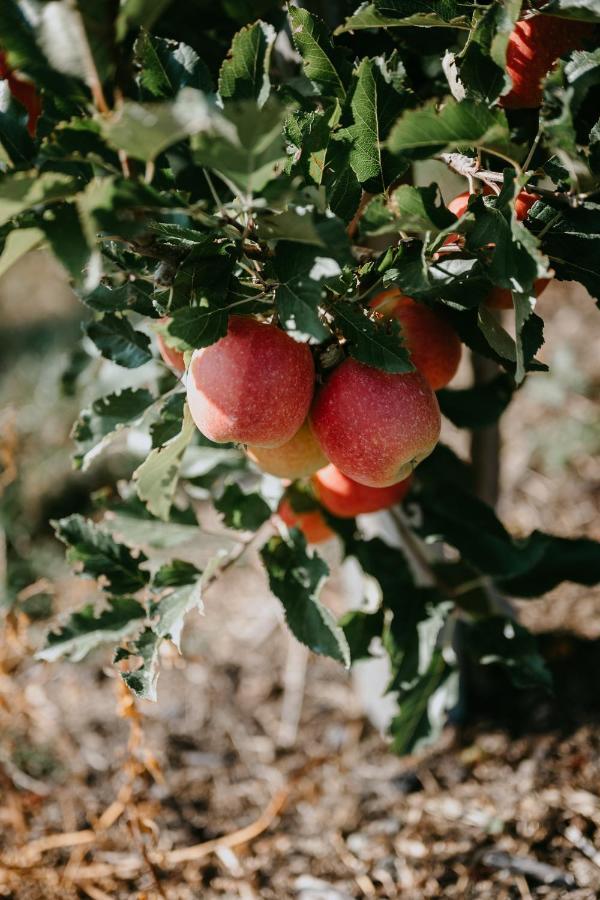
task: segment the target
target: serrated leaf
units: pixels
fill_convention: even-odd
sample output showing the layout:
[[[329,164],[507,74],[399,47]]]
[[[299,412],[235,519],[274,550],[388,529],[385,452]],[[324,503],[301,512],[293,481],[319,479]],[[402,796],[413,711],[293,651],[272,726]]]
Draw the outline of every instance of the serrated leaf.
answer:
[[[72,436],[77,444],[77,451],[73,458],[77,467],[85,469],[106,446],[109,441],[115,438],[121,429],[139,422],[145,411],[154,401],[153,395],[147,389],[137,389],[127,388],[119,392],[96,399],[89,408],[82,410],[78,419],[73,427]]]
[[[349,66],[339,51],[334,48],[330,36],[324,23],[306,10],[291,6],[288,11],[291,25],[292,39],[303,60],[305,73],[315,86],[316,90],[323,96],[344,99],[349,78]]]
[[[228,484],[220,497],[214,500],[215,509],[222,515],[224,524],[228,527],[242,530],[257,531],[271,516],[271,509],[264,499],[256,492],[245,493],[237,483]]]
[[[406,373],[414,370],[408,350],[404,347],[398,324],[395,320],[375,321],[367,316],[360,306],[340,301],[331,308],[334,319],[347,341],[351,356],[361,362],[390,373]]]
[[[287,330],[296,331],[305,336],[313,337],[319,343],[330,336],[330,330],[320,321],[319,308],[323,294],[323,288],[318,270],[318,251],[283,241],[278,244],[274,264],[274,269],[279,281],[275,293],[275,302],[279,318]]]
[[[149,337],[141,332],[135,330],[128,319],[108,313],[104,315],[102,319],[90,323],[86,326],[85,331],[104,357],[125,368],[137,368],[152,359]]]
[[[379,8],[377,3],[363,2],[352,16],[346,19],[345,23],[336,29],[336,34],[374,28],[441,27],[468,29],[468,19],[463,16],[458,16],[449,21],[432,11],[430,6],[423,4],[416,5],[413,14],[401,17]]]
[[[12,164],[22,166],[26,164],[30,164],[35,152],[34,144],[28,132],[29,113],[24,106],[13,98],[8,79],[2,79],[0,83],[0,146]],[[5,154],[0,153],[0,158]]]
[[[70,615],[63,626],[47,635],[45,646],[36,654],[36,658],[52,662],[64,656],[75,662],[81,661],[88,653],[104,643],[115,643],[139,629],[146,615],[143,606],[136,600],[126,597],[116,597],[108,599],[108,607],[97,615],[92,604],[87,605],[81,610]]]
[[[212,79],[205,64],[193,48],[184,43],[180,43],[153,35],[143,29],[135,45],[135,54],[141,65],[139,80],[145,92],[152,98],[159,100],[174,98],[183,87],[192,87],[209,95],[213,90]]]
[[[180,651],[181,637],[185,617],[193,608],[203,613],[202,590],[203,579],[207,577],[193,565],[180,560],[176,560],[161,568],[155,577],[153,585],[155,589],[160,587],[171,588],[158,599],[151,602],[150,609],[150,617],[156,620],[153,629],[161,638],[169,637]]]
[[[162,638],[150,628],[146,628],[135,640],[128,642],[126,647],[118,647],[112,660],[116,663],[140,659],[140,666],[127,670],[120,669],[121,677],[130,690],[141,699],[156,701],[157,695],[158,665],[159,661],[158,656]]]
[[[269,96],[270,90],[269,68],[271,49],[276,36],[273,26],[257,20],[254,24],[245,27],[234,36],[228,56],[221,66],[219,77],[219,92],[222,99],[236,101],[254,99],[259,107],[263,106]]]
[[[459,103],[449,99],[438,112],[436,102],[431,102],[421,108],[406,111],[392,128],[387,144],[390,151],[412,159],[421,159],[429,157],[444,150],[448,151],[465,145],[471,147],[485,145],[492,149],[497,145],[505,143],[508,138],[508,128],[504,111],[466,100]]]
[[[181,430],[178,435],[160,447],[153,449],[146,459],[133,473],[133,477],[138,495],[146,504],[151,513],[161,519],[168,519],[170,510],[177,486],[180,468],[184,453],[195,432],[195,426],[186,403]]]
[[[352,663],[370,657],[369,647],[374,639],[381,636],[384,626],[384,612],[382,608],[374,612],[368,612],[361,610],[354,610],[347,613],[339,620],[338,624],[343,630],[348,643]]]
[[[181,392],[169,395],[161,406],[158,417],[150,427],[153,448],[159,447],[176,436],[180,432],[183,420],[185,400],[185,392]]]
[[[308,555],[304,536],[294,528],[286,541],[280,537],[273,537],[262,547],[261,556],[268,575],[270,588],[282,603],[289,628],[296,638],[314,652],[338,660],[349,668],[350,656],[348,645],[342,629],[337,625],[331,612],[319,602],[318,597],[323,582],[329,571],[327,564],[315,553]]]
[[[127,547],[118,542],[105,530],[77,513],[53,523],[57,538],[67,545],[67,558],[71,564],[80,563],[83,575],[96,579],[101,577],[104,583],[102,588],[118,594],[133,593],[145,586],[150,575],[139,567],[148,558],[139,551],[135,557]]]
[[[408,93],[404,88],[405,71],[402,65],[394,61],[387,63],[382,56],[372,60],[365,58],[361,61],[356,74],[356,82],[351,101],[351,108],[355,124],[348,129],[353,142],[350,154],[350,163],[360,183],[371,193],[384,192],[391,183],[409,167],[389,154],[384,145],[393,124],[406,105]]]

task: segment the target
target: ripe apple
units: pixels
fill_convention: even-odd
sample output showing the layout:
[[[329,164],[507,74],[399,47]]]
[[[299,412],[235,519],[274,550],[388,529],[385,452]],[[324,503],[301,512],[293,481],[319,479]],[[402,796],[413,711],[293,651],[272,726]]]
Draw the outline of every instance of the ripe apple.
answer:
[[[335,534],[328,526],[319,510],[314,510],[303,512],[296,512],[287,498],[283,497],[280,502],[277,512],[280,517],[289,528],[296,527],[300,529],[305,536],[308,543],[315,544],[329,540]]]
[[[265,448],[249,446],[245,449],[248,457],[264,471],[275,476],[292,480],[309,476],[328,463],[327,460],[313,433],[307,419],[296,434],[286,443],[276,448]]]
[[[311,426],[328,459],[343,473],[361,484],[373,487],[387,487],[407,478],[416,465],[431,453],[439,439],[441,420],[436,396],[422,374],[417,371],[403,374],[388,373],[348,358],[337,367],[317,394],[310,414]]]
[[[444,388],[452,379],[458,368],[462,352],[462,343],[452,327],[441,314],[424,305],[406,296],[398,288],[392,288],[376,295],[371,302],[371,307],[384,316],[396,318],[399,322],[403,339],[410,353],[413,364],[423,375],[434,391]]]
[[[512,87],[509,93],[500,98],[500,104],[506,109],[535,108],[541,106],[543,95],[542,80],[553,67],[558,58],[573,50],[582,48],[593,26],[589,23],[564,19],[553,16],[535,15],[517,22],[509,38],[506,57],[507,71],[512,81]]]
[[[175,371],[182,374],[185,370],[185,365],[184,354],[175,348],[168,345],[161,333],[157,333],[157,343],[160,355],[165,363]],[[164,317],[159,321],[163,324],[167,325],[170,321],[169,317]]]
[[[234,442],[269,448],[281,446],[291,439],[300,428],[307,416],[313,393],[315,376],[312,355],[307,345],[296,341],[276,326],[260,322],[251,316],[230,316],[227,335],[210,346],[194,351],[188,371],[187,396],[191,414],[198,428],[207,438],[218,443]]]
[[[37,124],[42,108],[41,100],[37,92],[33,83],[11,69],[8,64],[4,53],[0,50],[0,79],[7,79],[9,88],[11,95],[28,111],[28,130],[31,137],[35,136]]]
[[[485,303],[489,308],[498,309],[513,309],[512,293],[508,290],[498,287],[493,287],[487,297]],[[515,212],[518,220],[522,221],[526,218],[530,208],[540,197],[536,194],[522,190],[515,199]],[[466,191],[457,196],[448,204],[448,208],[458,217],[462,216],[467,210],[470,193]],[[550,279],[541,278],[534,281],[534,290],[536,297],[540,296],[550,282]],[[456,239],[456,235],[450,235],[444,243],[453,243]],[[484,194],[488,195],[493,192],[487,185],[484,189]]]
[[[330,464],[313,475],[312,482],[316,494],[322,505],[334,515],[341,517],[354,517],[360,514],[373,512],[387,508],[401,502],[409,489],[411,477],[386,487],[372,487],[361,484],[348,477],[332,464]]]

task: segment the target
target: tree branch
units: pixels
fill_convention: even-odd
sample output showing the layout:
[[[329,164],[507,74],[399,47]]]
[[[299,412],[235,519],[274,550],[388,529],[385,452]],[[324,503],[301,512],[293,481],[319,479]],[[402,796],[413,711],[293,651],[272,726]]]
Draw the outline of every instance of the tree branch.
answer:
[[[443,162],[459,174],[468,179],[477,179],[492,187],[502,184],[504,180],[503,173],[481,168],[478,160],[459,153],[443,153],[438,156],[439,160]],[[528,182],[525,186],[526,190],[557,203],[571,208],[580,206],[586,199],[585,195],[550,190]]]

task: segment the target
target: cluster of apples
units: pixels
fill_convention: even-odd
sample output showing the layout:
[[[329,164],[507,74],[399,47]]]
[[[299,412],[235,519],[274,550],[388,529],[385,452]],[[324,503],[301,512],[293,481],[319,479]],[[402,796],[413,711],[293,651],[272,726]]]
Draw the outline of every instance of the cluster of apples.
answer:
[[[319,503],[336,516],[348,517],[385,508],[401,501],[408,490],[411,472],[434,449],[440,434],[440,413],[435,391],[449,383],[460,363],[461,341],[442,315],[392,289],[380,294],[370,303],[378,314],[398,320],[402,339],[410,352],[415,371],[393,375],[348,357],[321,379],[317,379],[313,357],[308,344],[298,342],[277,326],[249,316],[230,316],[227,335],[209,347],[194,351],[187,373],[187,398],[191,414],[199,430],[213,442],[242,444],[249,458],[262,470],[288,481],[309,477]],[[285,497],[278,511],[286,523],[300,526],[313,543],[331,535],[319,513],[296,513]],[[159,336],[159,348],[165,362],[182,372],[184,358]]]
[[[28,111],[28,130],[31,137],[35,136],[38,121],[42,107],[40,98],[33,83],[25,78],[22,74],[16,72],[9,66],[4,52],[0,50],[0,79],[6,79],[11,95]]]

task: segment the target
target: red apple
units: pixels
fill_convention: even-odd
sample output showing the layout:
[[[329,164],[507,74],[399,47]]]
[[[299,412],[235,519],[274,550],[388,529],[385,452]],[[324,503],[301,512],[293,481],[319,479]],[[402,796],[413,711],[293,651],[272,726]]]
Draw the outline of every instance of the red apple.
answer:
[[[509,38],[506,57],[507,71],[512,81],[512,87],[509,93],[500,98],[500,104],[507,109],[528,108],[536,108],[541,105],[543,96],[542,81],[560,57],[573,50],[582,48],[593,27],[590,23],[565,19],[546,15],[535,15],[517,22]]]
[[[328,526],[319,510],[314,510],[303,512],[298,512],[294,511],[289,501],[285,497],[281,499],[278,509],[278,514],[285,524],[290,528],[295,527],[299,528],[303,533],[308,543],[315,544],[326,541],[333,537],[334,533]]]
[[[462,344],[457,334],[442,314],[406,296],[397,287],[377,294],[369,304],[380,314],[397,319],[400,324],[402,337],[410,353],[413,364],[423,375],[434,391],[446,386],[456,374],[462,354]]]
[[[386,487],[372,487],[361,484],[348,477],[331,464],[313,474],[312,481],[316,495],[323,506],[334,515],[340,517],[354,517],[360,514],[373,512],[387,508],[401,502],[409,489],[411,478],[407,478],[400,482]]]
[[[329,460],[343,473],[361,484],[373,487],[385,487],[407,478],[416,465],[431,453],[439,438],[441,422],[439,407],[434,392],[419,371],[402,374],[388,373],[348,358],[337,367],[317,394],[311,412],[311,425],[320,444]]]
[[[290,440],[300,428],[306,418],[313,394],[315,374],[311,352],[306,344],[297,342],[277,326],[260,322],[249,316],[230,316],[227,335],[212,345],[195,351],[188,370],[187,395],[191,414],[199,430],[209,439],[219,443],[234,442],[261,447],[278,447]]]
[[[248,457],[264,471],[275,476],[292,480],[309,476],[325,465],[327,460],[313,433],[308,422],[306,420],[296,434],[286,443],[276,448],[265,448],[249,446],[245,449]]]

